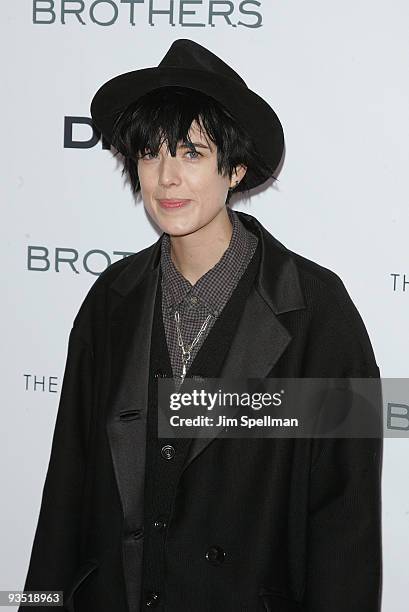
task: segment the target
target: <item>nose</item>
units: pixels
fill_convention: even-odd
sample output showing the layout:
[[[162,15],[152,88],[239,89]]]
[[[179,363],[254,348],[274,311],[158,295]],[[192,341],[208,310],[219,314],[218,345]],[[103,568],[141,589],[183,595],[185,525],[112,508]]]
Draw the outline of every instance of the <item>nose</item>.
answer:
[[[167,187],[172,184],[179,185],[181,181],[179,163],[177,158],[171,156],[169,152],[167,155],[162,155],[159,168],[159,184],[162,186]]]

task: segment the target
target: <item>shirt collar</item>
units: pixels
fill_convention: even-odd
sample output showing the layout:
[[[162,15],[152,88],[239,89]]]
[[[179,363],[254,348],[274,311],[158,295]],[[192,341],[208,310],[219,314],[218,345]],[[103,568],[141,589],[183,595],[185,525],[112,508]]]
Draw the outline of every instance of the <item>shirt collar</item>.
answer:
[[[166,305],[169,309],[180,304],[188,294],[196,296],[200,302],[206,306],[209,311],[216,315],[220,312],[239,279],[247,262],[247,254],[250,247],[250,240],[255,238],[244,226],[235,212],[227,206],[229,217],[232,224],[232,236],[228,247],[216,265],[203,275],[193,286],[178,270],[172,260],[170,252],[170,238],[168,234],[164,233],[161,248],[162,289]]]

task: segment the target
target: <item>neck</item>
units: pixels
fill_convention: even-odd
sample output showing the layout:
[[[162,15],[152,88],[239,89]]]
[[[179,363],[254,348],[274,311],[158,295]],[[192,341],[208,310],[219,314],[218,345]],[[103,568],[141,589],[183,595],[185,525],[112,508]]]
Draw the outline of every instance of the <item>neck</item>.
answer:
[[[181,274],[193,285],[208,271],[215,266],[229,246],[233,229],[226,207],[220,211],[212,221],[202,228],[191,234],[183,236],[171,236],[171,257],[173,262]]]

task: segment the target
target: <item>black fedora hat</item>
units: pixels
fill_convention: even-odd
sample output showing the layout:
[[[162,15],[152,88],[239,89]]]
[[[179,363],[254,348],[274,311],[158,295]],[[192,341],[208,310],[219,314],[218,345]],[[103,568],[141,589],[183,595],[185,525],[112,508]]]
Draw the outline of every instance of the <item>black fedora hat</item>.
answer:
[[[167,86],[182,86],[200,91],[212,97],[225,106],[242,126],[250,133],[258,153],[271,170],[271,177],[280,163],[284,150],[284,138],[283,129],[279,119],[274,111],[264,99],[249,89],[243,79],[227,64],[213,53],[198,43],[188,39],[179,39],[174,41],[164,57],[157,67],[136,70],[119,75],[109,80],[98,89],[91,102],[91,115],[94,124],[108,142],[112,142],[113,127],[120,114],[132,103],[151,90]],[[253,174],[249,169],[247,173],[247,186],[252,189],[270,177]]]

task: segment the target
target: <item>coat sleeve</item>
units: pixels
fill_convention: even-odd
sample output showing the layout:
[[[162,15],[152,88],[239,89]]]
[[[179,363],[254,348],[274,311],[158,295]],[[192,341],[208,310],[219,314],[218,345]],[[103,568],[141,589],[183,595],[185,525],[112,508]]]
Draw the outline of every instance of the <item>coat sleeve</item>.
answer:
[[[317,438],[312,440],[312,457],[310,473],[310,489],[307,534],[307,571],[304,603],[306,612],[379,612],[381,603],[382,563],[381,534],[381,479],[383,438],[381,432],[379,437],[355,438]],[[328,304],[313,335],[309,363],[309,376],[343,378],[379,378],[380,374],[364,324],[341,282],[338,299]],[[381,413],[381,398],[378,407]]]
[[[87,452],[87,444],[93,400],[93,358],[91,349],[74,326],[70,334],[62,388],[51,448],[51,453],[43,491],[39,515],[24,590],[65,590],[69,587],[79,563],[81,523],[81,504],[83,495]],[[31,607],[21,606],[18,611],[33,609]],[[36,610],[48,610],[48,607],[36,607]]]

